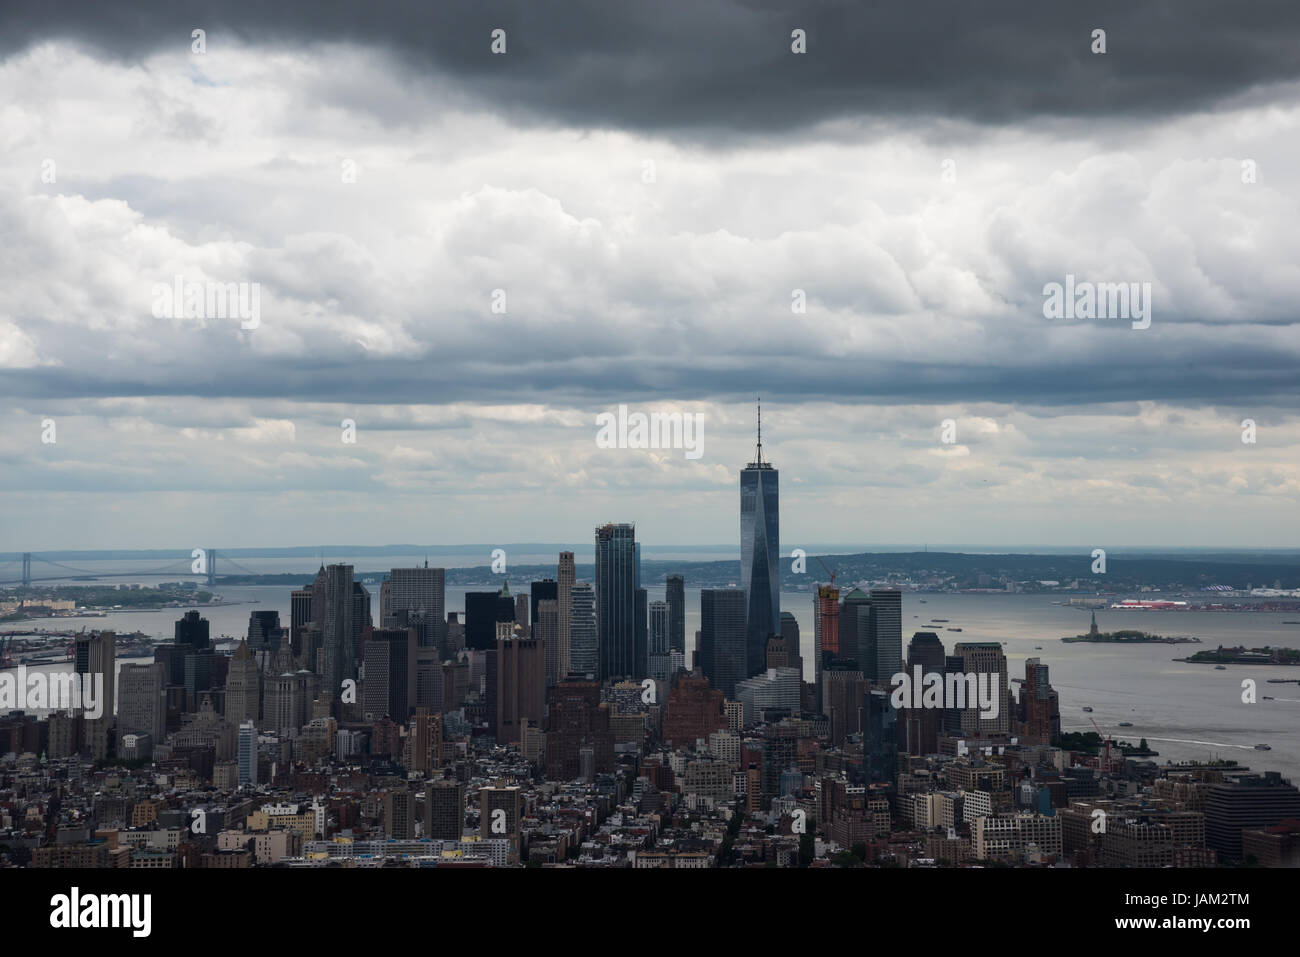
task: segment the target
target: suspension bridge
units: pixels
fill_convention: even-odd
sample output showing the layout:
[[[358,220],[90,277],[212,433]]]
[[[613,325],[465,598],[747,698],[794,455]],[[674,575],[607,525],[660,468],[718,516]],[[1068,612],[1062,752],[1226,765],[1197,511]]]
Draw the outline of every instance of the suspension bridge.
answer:
[[[169,576],[204,579],[208,585],[215,585],[219,576],[217,570],[218,550],[213,547],[194,551],[159,567],[124,571],[107,571],[78,568],[35,553],[24,552],[20,558],[0,562],[0,585],[19,584],[26,586],[40,582]],[[235,572],[247,575],[256,574],[223,554],[221,560],[223,568],[228,566]]]

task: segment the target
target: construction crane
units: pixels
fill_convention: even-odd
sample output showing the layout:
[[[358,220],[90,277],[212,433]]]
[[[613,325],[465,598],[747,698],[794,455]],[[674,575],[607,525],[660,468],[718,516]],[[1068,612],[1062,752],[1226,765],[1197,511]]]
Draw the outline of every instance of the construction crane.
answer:
[[[1090,717],[1089,720],[1094,726],[1099,736],[1103,739],[1105,746],[1105,770],[1111,770],[1111,738],[1102,734],[1100,727],[1096,724],[1095,719]]]
[[[834,585],[836,575],[836,571],[832,570],[824,563],[820,557],[814,556],[818,562],[828,574],[830,578],[829,586],[833,587]]]

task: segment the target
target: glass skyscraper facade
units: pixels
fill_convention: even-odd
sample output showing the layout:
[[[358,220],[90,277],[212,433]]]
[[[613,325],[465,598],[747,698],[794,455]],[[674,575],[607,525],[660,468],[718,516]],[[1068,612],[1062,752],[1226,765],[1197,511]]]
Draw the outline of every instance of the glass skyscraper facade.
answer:
[[[631,524],[608,524],[595,529],[595,592],[600,679],[637,676],[645,667],[637,668],[636,656],[638,632],[636,625],[637,553],[635,545],[635,527]]]
[[[746,594],[746,622],[747,676],[764,670],[767,639],[780,635],[780,575],[778,471],[762,460],[761,423],[755,460],[741,471],[740,492],[741,516],[741,586]]]

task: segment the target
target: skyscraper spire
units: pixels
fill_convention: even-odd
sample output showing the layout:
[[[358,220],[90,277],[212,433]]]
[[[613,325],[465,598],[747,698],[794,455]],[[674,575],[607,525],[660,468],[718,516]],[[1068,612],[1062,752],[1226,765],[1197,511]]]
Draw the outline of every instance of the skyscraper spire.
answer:
[[[757,407],[757,435],[756,464],[763,465],[761,433],[761,396],[756,397]]]

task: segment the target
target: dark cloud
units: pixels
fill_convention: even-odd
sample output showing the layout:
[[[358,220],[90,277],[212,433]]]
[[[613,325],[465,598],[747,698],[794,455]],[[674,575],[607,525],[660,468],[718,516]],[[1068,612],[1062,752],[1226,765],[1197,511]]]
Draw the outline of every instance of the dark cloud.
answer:
[[[1213,0],[1102,0],[1085,4],[1028,0],[920,0],[850,3],[833,0],[800,4],[722,0],[578,0],[364,3],[348,0],[182,2],[157,0],[123,4],[11,0],[0,7],[0,52],[12,53],[44,40],[70,38],[104,55],[132,61],[168,47],[187,52],[194,27],[207,30],[208,56],[218,56],[228,37],[247,44],[355,43],[390,51],[412,74],[451,79],[458,95],[467,94],[516,119],[650,130],[774,132],[833,118],[867,115],[942,115],[992,124],[1032,117],[1142,117],[1202,108],[1268,83],[1293,80],[1300,74],[1300,6],[1288,0],[1227,4]],[[508,31],[508,55],[491,56],[488,35],[497,26]],[[1096,26],[1108,31],[1105,56],[1090,53],[1090,33]],[[808,54],[790,54],[790,30],[807,30]]]

